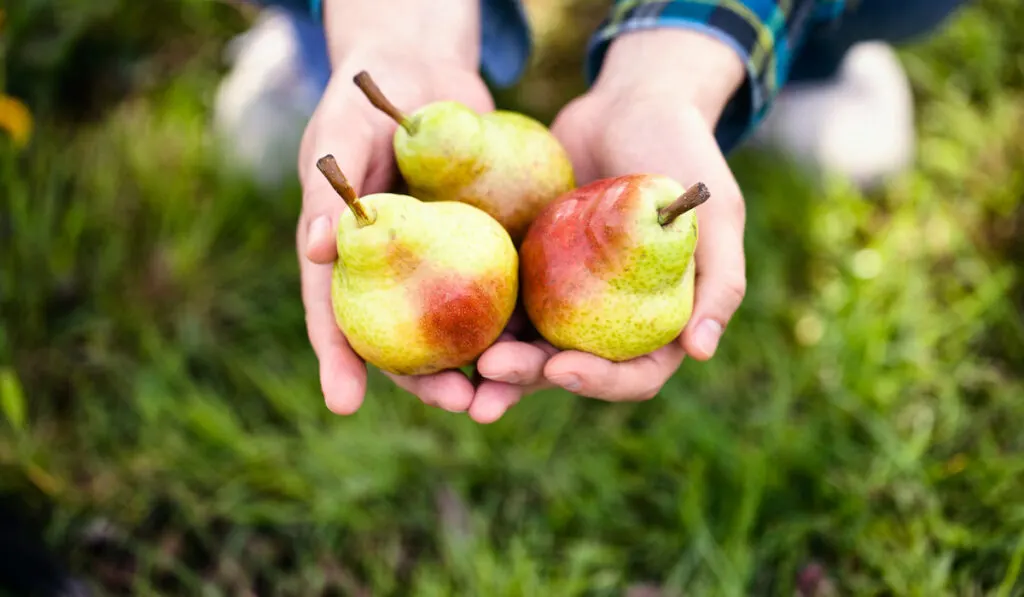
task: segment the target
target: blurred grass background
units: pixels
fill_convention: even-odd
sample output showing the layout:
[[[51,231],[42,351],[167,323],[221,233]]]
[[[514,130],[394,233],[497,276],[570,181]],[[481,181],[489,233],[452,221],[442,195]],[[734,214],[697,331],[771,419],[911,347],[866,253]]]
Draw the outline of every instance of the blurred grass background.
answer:
[[[817,187],[778,160],[746,153],[732,159],[748,199],[749,294],[713,363],[686,363],[658,399],[640,405],[607,405],[551,391],[528,398],[492,427],[426,407],[375,377],[366,405],[355,418],[333,417],[322,405],[314,357],[306,341],[294,249],[298,187],[270,196],[219,168],[207,121],[224,43],[253,17],[241,6],[196,0],[19,0],[6,8],[0,88],[31,105],[36,121],[31,143],[23,150],[0,138],[0,483],[38,503],[51,544],[69,554],[74,570],[106,594],[257,595],[447,595],[534,596],[830,595],[1007,596],[1024,594],[1024,283],[1024,6],[1017,0],[977,1],[937,36],[902,52],[918,98],[919,154],[914,170],[873,196],[863,196],[837,180]],[[604,13],[601,1],[529,2],[539,41],[532,71],[501,102],[547,119],[579,87],[583,39]]]

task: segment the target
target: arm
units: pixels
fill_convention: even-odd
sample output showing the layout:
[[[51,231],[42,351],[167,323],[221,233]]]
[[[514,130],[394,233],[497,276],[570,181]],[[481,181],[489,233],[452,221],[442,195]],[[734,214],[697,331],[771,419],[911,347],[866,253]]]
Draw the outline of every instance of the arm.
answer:
[[[787,78],[795,50],[814,29],[838,18],[845,8],[845,0],[792,0],[785,2],[774,0],[617,0],[610,16],[591,39],[587,56],[587,73],[590,80],[622,76],[636,60],[654,61],[654,71],[644,69],[646,76],[657,76],[661,85],[668,79],[684,80],[691,84],[704,85],[710,82],[716,89],[701,90],[709,96],[697,99],[716,125],[715,136],[723,153],[728,153],[747,137],[764,117]],[[642,32],[649,42],[628,40],[633,32]],[[728,63],[725,71],[716,71],[724,62]],[[692,35],[680,35],[672,32],[687,32]]]

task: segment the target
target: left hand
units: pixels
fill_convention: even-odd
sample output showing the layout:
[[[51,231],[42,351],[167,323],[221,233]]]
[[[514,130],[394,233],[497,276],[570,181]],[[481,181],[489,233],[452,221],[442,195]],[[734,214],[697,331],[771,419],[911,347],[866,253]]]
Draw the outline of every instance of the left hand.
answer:
[[[695,32],[663,29],[631,33],[617,40],[609,51],[599,78],[591,90],[564,107],[551,127],[572,158],[579,186],[606,177],[642,172],[668,174],[687,187],[699,181],[707,184],[712,198],[697,209],[700,232],[696,254],[697,274],[693,315],[678,340],[642,357],[618,364],[580,351],[558,351],[543,341],[525,342],[509,337],[490,348],[479,360],[476,368],[484,378],[518,386],[519,392],[506,392],[499,398],[478,390],[469,411],[501,414],[524,394],[556,384],[581,396],[611,401],[634,401],[654,398],[687,355],[702,361],[712,358],[725,327],[743,299],[746,284],[743,239],[745,208],[740,189],[715,141],[713,130],[722,109],[743,78],[743,67],[735,53],[720,42]]]

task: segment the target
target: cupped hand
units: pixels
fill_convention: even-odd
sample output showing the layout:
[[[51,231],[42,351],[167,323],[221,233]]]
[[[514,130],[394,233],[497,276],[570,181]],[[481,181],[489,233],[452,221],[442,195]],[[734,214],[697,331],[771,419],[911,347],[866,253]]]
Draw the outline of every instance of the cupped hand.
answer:
[[[641,172],[668,174],[687,188],[701,181],[710,189],[711,199],[696,208],[699,230],[696,258],[695,302],[692,316],[678,340],[644,356],[620,364],[577,351],[565,351],[552,356],[544,366],[544,378],[581,395],[608,400],[642,400],[654,397],[687,356],[701,361],[713,357],[723,331],[744,297],[746,283],[743,238],[745,207],[739,188],[715,140],[712,126],[697,109],[681,106],[669,96],[631,97],[627,102],[605,105],[588,97],[569,107],[553,128],[567,146],[582,181]],[[611,117],[607,127],[597,128],[590,125],[602,116]]]
[[[347,207],[317,168],[316,163],[321,156],[332,153],[356,192],[363,195],[391,190],[398,179],[391,139],[398,124],[372,106],[352,80],[359,71],[366,70],[394,105],[408,112],[434,100],[457,100],[479,111],[493,110],[493,100],[478,74],[459,65],[433,60],[429,62],[410,55],[354,55],[348,56],[335,69],[331,81],[305,131],[299,155],[298,170],[303,192],[302,209],[297,232],[297,248],[301,271],[301,286],[309,339],[319,361],[321,387],[328,409],[338,414],[352,414],[363,404],[366,388],[366,365],[351,348],[336,323],[331,302],[331,270],[337,255],[335,234],[338,215]],[[447,371],[432,375],[408,376],[387,375],[399,386],[429,404],[454,412],[466,411],[474,400],[474,384],[460,371]],[[479,385],[486,405],[488,395],[502,396],[504,383],[486,382]]]
[[[746,283],[743,241],[745,210],[742,194],[713,136],[714,122],[728,94],[724,88],[714,89],[719,97],[699,96],[693,83],[684,79],[686,55],[707,56],[705,44],[717,42],[675,30],[632,35],[618,58],[623,68],[603,77],[593,89],[565,106],[551,127],[572,158],[579,186],[597,179],[633,173],[667,174],[686,187],[702,181],[710,189],[711,199],[697,208],[699,237],[696,255],[697,274],[693,315],[677,340],[645,356],[618,364],[580,351],[559,351],[542,341],[512,341],[496,344],[479,359],[478,369],[486,378],[521,384],[523,393],[556,385],[582,396],[611,401],[635,401],[653,398],[678,368],[686,355],[702,362],[713,357],[724,329],[744,297]],[[733,68],[738,80],[743,70],[729,48],[711,46],[723,60],[722,74]],[[643,64],[657,70],[673,52],[680,58],[661,72],[642,72]],[[713,61],[708,61],[710,76],[724,76],[715,71]]]

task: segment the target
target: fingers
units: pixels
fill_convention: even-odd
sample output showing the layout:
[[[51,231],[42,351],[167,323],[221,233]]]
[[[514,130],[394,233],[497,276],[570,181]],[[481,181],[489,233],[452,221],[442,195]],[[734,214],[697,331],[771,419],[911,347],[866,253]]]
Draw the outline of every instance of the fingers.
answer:
[[[485,380],[479,386],[468,410],[469,416],[475,421],[482,424],[488,424],[497,421],[512,406],[519,402],[524,394],[524,387],[514,384],[490,381]]]
[[[317,264],[329,264],[337,258],[337,247],[335,233],[335,224],[331,215],[325,214],[315,217],[308,225],[304,250],[306,258]]]
[[[523,396],[551,386],[543,376],[543,369],[547,359],[558,351],[544,341],[528,342],[517,341],[510,330],[525,326],[524,320],[510,324],[507,332],[477,360],[476,372],[482,379],[468,411],[471,418],[480,423],[491,423],[498,420],[509,408],[519,402]]]
[[[680,365],[685,355],[683,348],[674,342],[650,354],[623,363],[615,363],[587,353],[568,351],[557,354],[548,361],[544,368],[544,376],[553,383],[578,395],[610,401],[640,401],[653,398]]]
[[[696,280],[694,310],[689,323],[681,336],[681,343],[691,357],[703,361],[711,358],[716,351],[721,335],[745,296],[746,280],[743,234],[745,218],[743,201],[738,186],[723,161],[721,167],[725,172],[716,177],[717,192],[711,185],[712,199],[698,208],[699,236],[696,257],[697,275]]]
[[[517,341],[503,341],[495,344],[482,354],[477,363],[477,370],[485,379],[523,386],[532,386],[544,382],[543,373],[545,362],[558,351],[545,342],[539,341],[529,343]]]
[[[445,371],[437,374],[422,376],[402,376],[390,374],[386,374],[396,385],[420,398],[424,403],[441,408],[450,412],[464,412],[468,409],[474,398],[474,386],[465,375],[459,371]]]
[[[327,407],[336,414],[347,415],[357,411],[364,399],[366,384],[366,371],[364,363],[351,349],[336,324],[330,299],[331,265],[313,263],[307,259],[300,257],[302,285],[302,297],[306,313],[307,331],[311,345],[319,361],[321,387]]]
[[[300,266],[302,298],[306,314],[307,331],[311,345],[319,361],[321,387],[327,407],[336,414],[347,415],[356,412],[363,402],[366,389],[366,366],[349,346],[335,321],[331,299],[332,263],[336,256],[335,233],[336,217],[344,207],[344,202],[316,167],[316,160],[329,152],[334,155],[353,187],[358,190],[362,185],[370,157],[371,141],[367,135],[358,133],[363,127],[353,124],[356,134],[335,136],[332,131],[345,131],[345,110],[336,110],[329,95],[325,97],[317,113],[311,120],[300,152],[299,171],[303,189],[303,205],[297,231],[297,248]],[[329,130],[323,123],[331,123]]]

